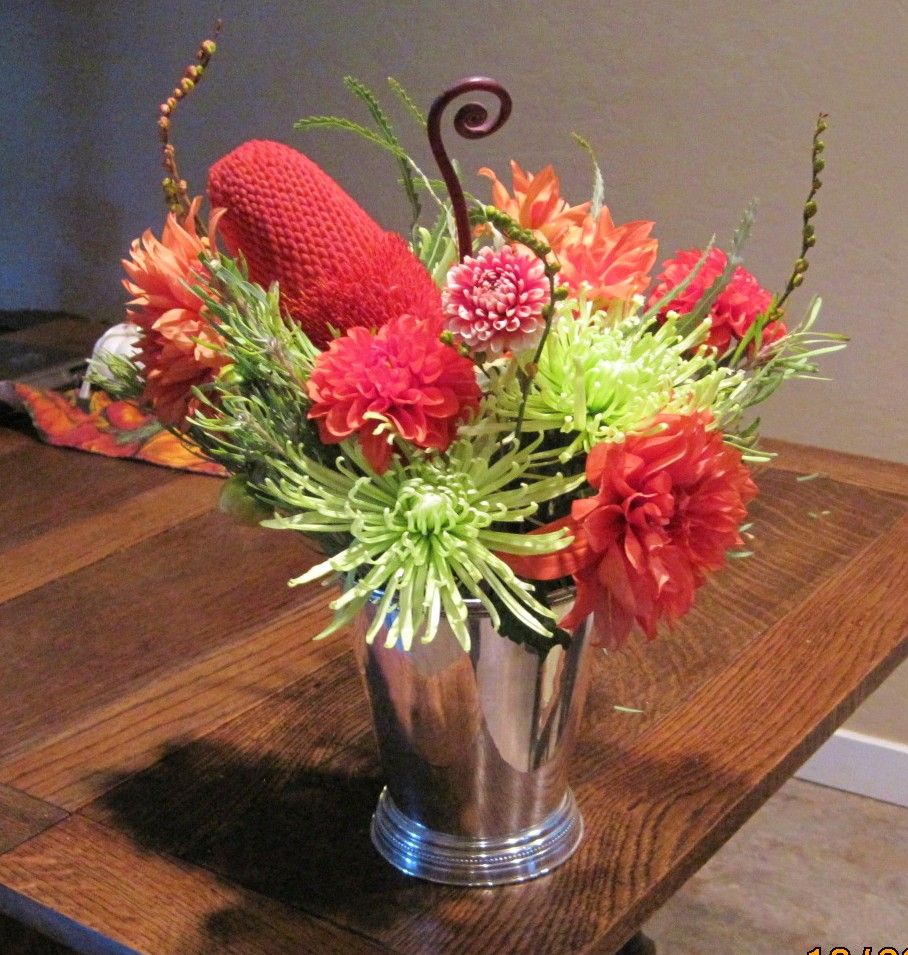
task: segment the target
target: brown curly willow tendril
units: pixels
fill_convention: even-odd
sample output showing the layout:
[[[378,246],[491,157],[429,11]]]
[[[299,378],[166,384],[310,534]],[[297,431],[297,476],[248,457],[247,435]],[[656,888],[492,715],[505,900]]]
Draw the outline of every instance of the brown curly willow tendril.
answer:
[[[809,267],[808,256],[809,250],[815,246],[816,240],[814,227],[811,221],[817,213],[816,197],[822,185],[819,175],[825,167],[825,161],[822,156],[825,149],[825,143],[820,137],[828,127],[828,114],[819,113],[813,137],[812,156],[812,180],[811,187],[803,209],[802,247],[784,291],[772,309],[772,319],[781,318],[784,313],[783,305],[793,291],[803,283],[803,278]]]
[[[430,108],[427,125],[429,143],[446,185],[452,204],[457,229],[459,257],[461,261],[472,252],[472,243],[470,225],[464,193],[456,173],[444,147],[441,132],[441,119],[444,111],[451,101],[462,95],[473,92],[485,92],[493,95],[499,100],[499,111],[496,117],[490,118],[487,108],[478,102],[468,102],[460,107],[454,117],[454,127],[458,134],[467,139],[480,139],[492,134],[504,125],[511,113],[512,103],[510,95],[500,83],[488,77],[474,77],[463,79],[437,97]]]
[[[190,209],[189,191],[186,180],[181,177],[176,160],[175,147],[170,140],[171,118],[180,101],[184,99],[199,82],[216,50],[216,39],[219,35],[223,22],[219,19],[215,23],[213,38],[203,40],[196,53],[196,62],[186,67],[180,80],[169,96],[159,107],[158,129],[162,146],[163,164],[166,174],[162,182],[165,200],[168,210],[176,215],[179,221],[184,221]]]

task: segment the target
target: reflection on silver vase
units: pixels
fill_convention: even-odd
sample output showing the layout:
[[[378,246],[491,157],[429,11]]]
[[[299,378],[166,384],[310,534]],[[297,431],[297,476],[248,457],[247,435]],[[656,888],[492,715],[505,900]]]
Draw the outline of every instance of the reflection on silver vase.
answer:
[[[411,650],[384,647],[385,627],[368,646],[363,639],[376,608],[368,604],[354,627],[354,641],[369,700],[387,784],[372,822],[372,839],[379,852],[396,867],[409,874],[444,883],[477,886],[522,881],[545,873],[569,858],[582,837],[582,819],[566,780],[566,765],[585,698],[589,656],[587,626],[579,628],[566,649],[554,644],[545,655],[498,635],[479,602],[469,602],[470,653],[463,651],[444,619],[432,643],[415,642]],[[571,596],[565,595],[556,612],[564,612]]]

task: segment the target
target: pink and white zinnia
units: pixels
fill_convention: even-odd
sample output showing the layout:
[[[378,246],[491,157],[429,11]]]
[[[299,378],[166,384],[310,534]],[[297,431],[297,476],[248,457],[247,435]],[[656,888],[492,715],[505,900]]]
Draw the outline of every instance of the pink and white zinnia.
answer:
[[[449,271],[442,299],[447,329],[463,340],[473,352],[522,351],[536,343],[544,327],[543,311],[549,301],[549,286],[543,262],[527,250],[506,246],[498,250],[488,247],[481,248],[475,257],[468,257]]]

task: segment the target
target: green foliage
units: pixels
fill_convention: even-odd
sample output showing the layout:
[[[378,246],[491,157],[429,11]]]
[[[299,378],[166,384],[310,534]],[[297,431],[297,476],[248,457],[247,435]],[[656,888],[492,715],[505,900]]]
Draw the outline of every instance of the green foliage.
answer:
[[[281,316],[277,286],[267,291],[247,279],[238,265],[227,258],[209,260],[206,264],[212,275],[212,287],[196,289],[207,304],[213,323],[224,341],[223,350],[230,360],[209,389],[195,391],[203,406],[190,420],[190,435],[208,455],[242,478],[259,502],[272,511],[280,503],[269,497],[264,485],[284,457],[288,443],[312,447],[314,453],[330,458],[334,450],[322,445],[308,416],[309,403],[305,384],[318,351],[298,326]]]
[[[421,206],[415,186],[409,157],[403,149],[375,94],[353,76],[348,75],[343,80],[348,89],[365,104],[380,134],[388,144],[400,150],[404,154],[398,157],[405,193],[411,208],[412,216],[411,228],[415,228],[420,216]]]
[[[721,391],[732,386],[730,370],[718,368],[709,352],[698,348],[708,331],[706,322],[683,335],[674,317],[661,324],[640,318],[632,311],[619,317],[599,308],[582,296],[557,304],[549,338],[535,364],[526,395],[519,379],[507,369],[491,368],[488,389],[494,401],[495,416],[482,418],[465,430],[505,433],[514,430],[523,408],[523,430],[531,436],[546,435],[549,453],[562,464],[583,456],[597,443],[617,440],[644,427],[659,412],[711,408]]]
[[[400,180],[411,210],[411,231],[414,243],[418,240],[417,229],[422,209],[417,184],[427,187],[436,202],[441,202],[431,182],[420,169],[400,142],[388,117],[375,93],[355,77],[348,75],[343,78],[346,88],[365,105],[375,126],[375,130],[347,118],[328,115],[318,115],[306,117],[296,122],[293,127],[298,130],[328,129],[352,132],[372,144],[392,154],[397,160],[400,170]],[[424,130],[426,124],[425,117],[402,85],[395,79],[389,77],[388,82],[390,88]]]
[[[772,318],[780,318],[784,313],[784,304],[793,291],[803,283],[803,278],[809,267],[808,253],[816,244],[815,230],[811,220],[816,216],[818,210],[816,197],[822,185],[822,180],[818,177],[825,167],[825,161],[821,155],[825,150],[825,144],[821,137],[823,133],[828,127],[827,121],[828,117],[826,113],[819,113],[813,136],[811,157],[812,167],[811,187],[802,209],[802,242],[800,252],[784,290],[773,306],[770,313]]]
[[[134,400],[140,397],[144,389],[144,381],[141,370],[132,359],[108,351],[102,351],[90,360],[85,378],[91,385],[105,392],[116,400]]]
[[[593,188],[591,198],[591,207],[590,212],[595,217],[599,215],[604,203],[604,182],[601,171],[594,150],[588,141],[583,137],[576,133],[572,133],[572,137],[588,154],[592,162],[594,174],[593,179]]]
[[[388,76],[387,81],[389,87],[411,114],[422,129],[427,128],[427,117],[415,102],[409,93],[397,79]]]
[[[746,411],[770,397],[785,381],[797,379],[819,379],[817,357],[844,349],[848,337],[837,333],[824,333],[813,330],[823,304],[819,297],[814,297],[802,322],[776,343],[761,349],[762,328],[772,319],[771,313],[763,316],[754,324],[735,352],[740,367],[735,376],[735,386],[723,392],[716,403],[714,413],[719,426],[727,433],[729,442],[741,448],[750,461],[766,460],[769,456],[756,450],[759,420],[744,425]]]
[[[722,272],[709,287],[691,312],[684,316],[684,328],[691,329],[698,326],[709,316],[715,301],[731,281],[735,271],[743,263],[743,248],[753,229],[756,211],[756,201],[754,200],[746,207],[740,223],[733,236],[725,267]],[[699,262],[705,262],[706,252]]]
[[[440,287],[444,285],[448,271],[457,259],[458,253],[457,244],[451,236],[449,225],[449,213],[444,209],[439,215],[431,231],[422,226],[417,228],[413,251],[429,272],[433,279]]]

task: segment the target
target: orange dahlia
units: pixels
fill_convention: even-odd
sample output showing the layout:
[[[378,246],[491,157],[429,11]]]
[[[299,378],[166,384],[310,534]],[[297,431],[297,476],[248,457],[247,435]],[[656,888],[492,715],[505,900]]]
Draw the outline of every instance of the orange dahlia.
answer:
[[[587,290],[587,294],[600,305],[606,305],[613,300],[626,301],[646,288],[650,280],[650,271],[656,259],[658,243],[650,234],[655,222],[639,220],[616,226],[607,207],[603,207],[597,217],[586,216],[581,226],[570,229],[565,236],[557,252],[561,266],[561,279],[575,295],[584,286]]]
[[[706,412],[690,415],[663,415],[656,419],[657,431],[594,447],[587,458],[586,475],[596,494],[573,502],[571,516],[540,529],[544,533],[567,526],[576,538],[566,550],[541,557],[508,557],[507,562],[518,574],[531,579],[555,579],[572,574],[577,587],[576,602],[560,625],[571,630],[592,612],[599,640],[612,648],[623,643],[635,622],[653,639],[661,618],[672,624],[691,608],[695,591],[723,563],[728,549],[741,544],[739,530],[748,503],[758,493],[738,450],[724,443],[722,433],[710,430],[711,417]]]
[[[548,165],[537,174],[526,173],[513,159],[510,164],[512,173],[513,195],[510,194],[491,169],[483,167],[477,173],[488,178],[492,181],[492,204],[518,222],[522,228],[537,232],[555,250],[570,228],[581,224],[590,207],[590,202],[571,207],[560,195],[560,183],[552,165]]]
[[[127,304],[127,316],[143,329],[138,360],[142,365],[145,382],[143,399],[163,423],[174,426],[182,426],[193,404],[192,388],[210,382],[227,360],[217,348],[222,340],[206,319],[204,301],[191,289],[209,278],[199,256],[205,251],[210,251],[216,226],[223,210],[213,211],[209,224],[211,238],[200,237],[195,226],[201,198],[195,198],[183,223],[172,212],[167,216],[160,241],[148,230],[131,244],[130,257],[122,262],[128,276],[122,282],[132,297]]]
[[[248,141],[217,161],[209,171],[209,196],[213,205],[227,207],[220,228],[221,238],[231,254],[242,254],[248,265],[250,279],[266,287],[277,281],[283,307],[318,347],[325,347],[331,339],[331,327],[340,331],[357,326],[376,328],[405,313],[441,325],[441,295],[431,277],[400,236],[383,230],[335,181],[302,153],[274,141]]]
[[[366,459],[377,473],[384,473],[391,460],[393,436],[397,435],[421,448],[445,451],[453,441],[459,421],[478,406],[480,394],[473,363],[440,340],[437,329],[407,314],[391,320],[376,331],[354,326],[319,355],[306,385],[312,404],[308,417],[316,420],[322,442],[334,445],[356,434]]]

